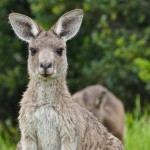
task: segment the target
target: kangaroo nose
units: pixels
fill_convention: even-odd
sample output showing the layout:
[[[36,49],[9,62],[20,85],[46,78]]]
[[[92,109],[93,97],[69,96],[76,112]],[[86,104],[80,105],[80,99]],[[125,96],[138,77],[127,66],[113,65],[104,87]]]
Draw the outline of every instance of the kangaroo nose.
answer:
[[[49,63],[45,64],[47,63],[43,64],[45,63],[40,63],[40,68],[42,68],[46,70],[46,69],[51,68],[52,68],[52,63]]]

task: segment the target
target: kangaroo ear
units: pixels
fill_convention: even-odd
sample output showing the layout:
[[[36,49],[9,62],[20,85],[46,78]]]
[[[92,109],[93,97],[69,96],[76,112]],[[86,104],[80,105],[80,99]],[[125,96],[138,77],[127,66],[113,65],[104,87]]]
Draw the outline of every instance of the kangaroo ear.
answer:
[[[95,100],[95,106],[96,108],[100,108],[101,104],[105,102],[106,102],[107,98],[106,92],[102,92],[101,95],[98,96]]]
[[[30,40],[36,37],[40,31],[40,27],[29,17],[18,13],[11,13],[9,16],[9,20],[12,27],[18,37],[23,40],[27,42],[28,42],[32,41]]]
[[[70,11],[66,13],[63,16],[62,15],[54,26],[53,29],[55,33],[66,41],[70,39],[76,35],[79,30],[80,27],[82,22],[83,15],[83,11],[80,9],[77,9]]]

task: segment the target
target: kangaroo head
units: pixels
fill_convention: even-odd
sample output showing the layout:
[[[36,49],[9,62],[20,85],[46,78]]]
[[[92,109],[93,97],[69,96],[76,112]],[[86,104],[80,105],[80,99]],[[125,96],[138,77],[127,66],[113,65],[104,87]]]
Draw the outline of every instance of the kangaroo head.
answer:
[[[67,68],[66,47],[66,41],[70,39],[76,35],[80,27],[82,22],[83,14],[82,10],[78,9],[76,9],[66,13],[62,16],[59,19],[54,26],[47,31],[45,30],[36,23],[29,17],[21,14],[15,13],[11,13],[9,16],[9,20],[12,27],[18,37],[22,40],[28,42],[29,46],[28,68],[29,73],[30,77],[39,77],[43,79],[48,78],[54,78],[64,76],[66,75]]]

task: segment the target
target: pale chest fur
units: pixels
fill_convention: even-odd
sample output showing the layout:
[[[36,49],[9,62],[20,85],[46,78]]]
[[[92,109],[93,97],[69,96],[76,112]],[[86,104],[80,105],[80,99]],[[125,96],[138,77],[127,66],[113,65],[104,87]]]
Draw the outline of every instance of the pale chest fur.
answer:
[[[61,143],[61,139],[59,133],[59,127],[61,123],[62,125],[62,120],[55,111],[52,107],[48,106],[43,106],[39,108],[38,108],[33,115],[34,117],[34,127],[36,132],[37,142],[38,149],[44,150],[49,149],[55,150],[60,149]]]

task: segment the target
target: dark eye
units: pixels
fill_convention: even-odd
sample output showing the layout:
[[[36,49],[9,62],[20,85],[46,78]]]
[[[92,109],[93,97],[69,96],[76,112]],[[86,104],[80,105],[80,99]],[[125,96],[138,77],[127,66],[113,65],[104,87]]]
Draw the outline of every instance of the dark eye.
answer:
[[[56,50],[56,52],[59,56],[63,56],[62,55],[64,49],[62,48],[60,48]]]
[[[30,48],[31,53],[32,57],[37,51],[35,48]]]

